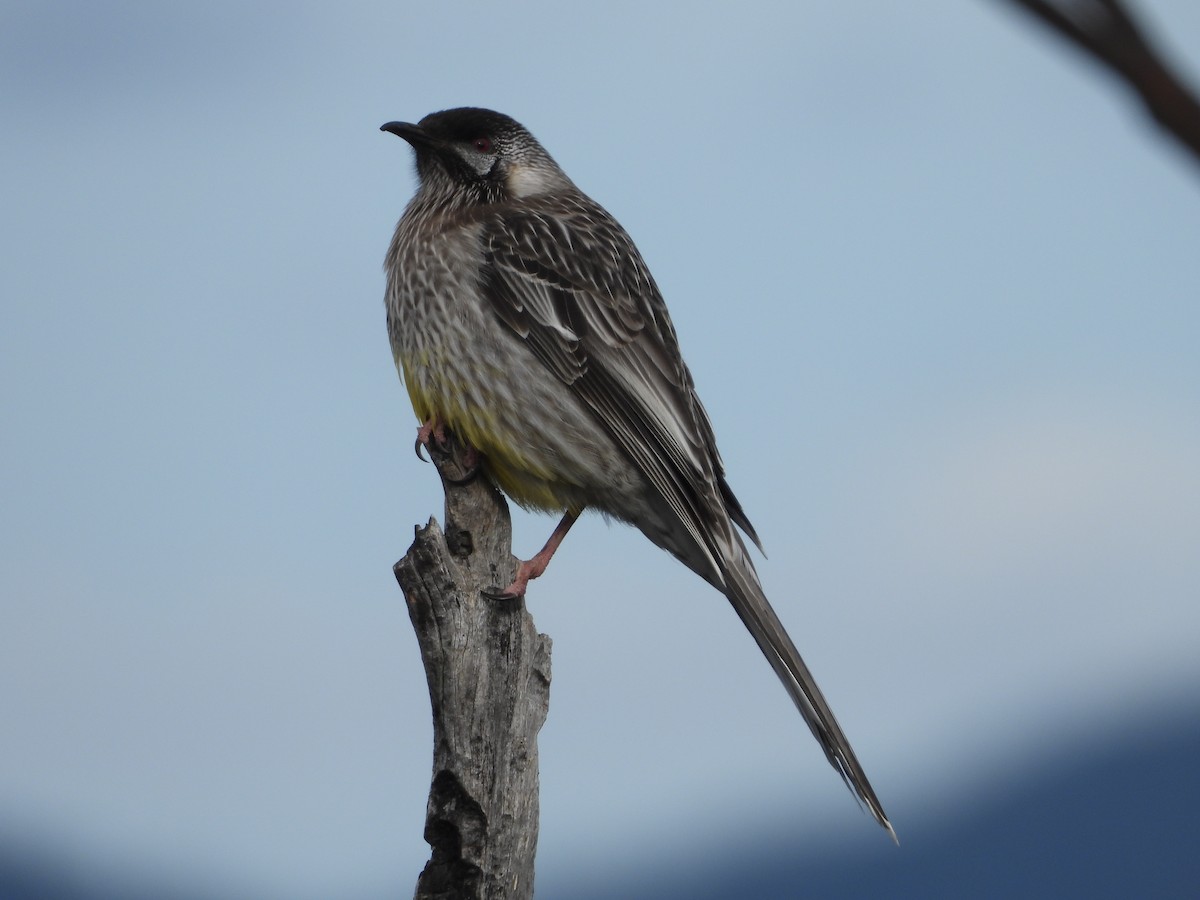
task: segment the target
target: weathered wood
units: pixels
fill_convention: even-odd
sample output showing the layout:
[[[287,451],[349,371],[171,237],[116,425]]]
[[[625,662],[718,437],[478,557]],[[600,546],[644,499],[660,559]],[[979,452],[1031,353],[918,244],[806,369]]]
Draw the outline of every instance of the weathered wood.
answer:
[[[417,882],[416,900],[521,900],[532,897],[539,811],[537,736],[548,712],[551,640],[538,633],[522,599],[502,601],[483,599],[481,591],[511,583],[517,566],[511,552],[511,528],[507,502],[481,473],[461,483],[463,451],[452,441],[449,453],[430,448],[446,491],[445,533],[432,517],[425,528],[417,527],[415,542],[393,570],[407,600],[410,617],[417,636],[429,686],[434,724],[434,763],[424,836],[433,852]]]

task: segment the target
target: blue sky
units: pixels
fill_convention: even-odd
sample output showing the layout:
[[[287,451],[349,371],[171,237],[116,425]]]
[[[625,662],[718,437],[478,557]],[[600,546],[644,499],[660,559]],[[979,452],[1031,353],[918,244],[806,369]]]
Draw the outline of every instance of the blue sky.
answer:
[[[903,840],[906,819],[956,805],[1002,769],[1166,698],[1200,692],[1200,352],[1200,170],[1148,125],[1129,99],[1094,67],[996,2],[919,4],[374,4],[10,4],[0,14],[4,266],[0,267],[0,554],[0,833],[44,835],[88,859],[194,873],[269,896],[371,895],[410,884],[428,854],[420,837],[431,758],[424,676],[390,567],[441,500],[435,473],[411,454],[415,422],[392,366],[383,323],[381,259],[414,182],[409,149],[377,126],[458,104],[495,107],[528,125],[580,186],[611,210],[634,236],[663,289],[737,492],[765,543],[762,579],[852,740]],[[542,872],[560,873],[633,856],[650,839],[719,846],[770,810],[809,810],[811,827],[870,857],[891,845],[855,807],[723,599],[635,532],[585,519],[530,594],[530,608],[555,645],[550,718],[542,736]],[[1183,0],[1138,4],[1177,62],[1200,61],[1200,8]],[[554,520],[517,514],[517,552],[539,548]]]

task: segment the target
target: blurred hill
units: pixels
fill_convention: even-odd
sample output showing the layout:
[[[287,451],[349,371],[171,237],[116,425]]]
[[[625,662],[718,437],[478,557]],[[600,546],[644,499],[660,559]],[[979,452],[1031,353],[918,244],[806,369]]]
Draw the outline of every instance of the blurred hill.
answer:
[[[540,883],[540,900],[774,900],[797,897],[823,898],[908,897],[935,900],[955,898],[1200,898],[1200,834],[1194,805],[1200,798],[1200,708],[1193,706],[1167,720],[1149,720],[1131,730],[1128,718],[1114,722],[1114,734],[1080,738],[1078,745],[1049,751],[1055,761],[1000,780],[951,811],[929,811],[899,825],[903,847],[866,858],[860,853],[826,853],[820,858],[798,854],[793,837],[804,828],[772,827],[769,833],[749,835],[741,845],[706,849],[702,866],[683,858],[662,858],[630,877],[572,885],[561,877]],[[44,844],[38,847],[0,847],[0,900],[222,900],[235,894],[200,890],[183,880],[137,872],[90,874],[73,853]],[[403,883],[391,896],[408,896],[412,885]]]
[[[746,838],[745,844],[696,856],[709,861],[703,866],[665,862],[649,879],[568,889],[558,887],[540,896],[581,900],[775,900],[805,897],[826,899],[899,897],[929,900],[1011,900],[1015,898],[1200,898],[1200,831],[1196,807],[1200,799],[1200,710],[1193,706],[1182,716],[1138,722],[1132,730],[1128,718],[1113,722],[1121,731],[1067,747],[1046,748],[1054,762],[1006,777],[947,812],[927,811],[912,821],[896,822],[902,845],[895,853],[799,855],[792,834],[805,832],[801,824]]]

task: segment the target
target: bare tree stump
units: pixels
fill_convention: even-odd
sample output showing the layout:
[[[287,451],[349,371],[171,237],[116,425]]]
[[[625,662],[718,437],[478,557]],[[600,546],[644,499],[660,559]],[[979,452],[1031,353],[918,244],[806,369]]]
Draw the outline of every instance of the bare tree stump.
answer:
[[[482,473],[463,480],[462,449],[452,437],[449,451],[430,450],[446,489],[445,533],[432,517],[425,528],[418,527],[412,548],[394,567],[419,643],[430,691],[434,728],[434,760],[424,836],[433,851],[417,882],[416,900],[521,900],[532,897],[539,814],[537,736],[548,712],[551,640],[537,631],[522,600],[484,600],[480,591],[510,584],[515,573],[509,512],[504,498]]]

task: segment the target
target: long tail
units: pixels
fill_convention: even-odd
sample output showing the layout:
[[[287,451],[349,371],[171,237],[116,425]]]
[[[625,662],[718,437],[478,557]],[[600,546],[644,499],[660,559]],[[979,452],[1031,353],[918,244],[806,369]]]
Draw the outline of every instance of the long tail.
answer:
[[[766,597],[740,540],[735,536],[732,558],[724,568],[726,595],[780,679],[831,763],[855,795],[898,845],[896,834],[848,741],[797,649]]]

